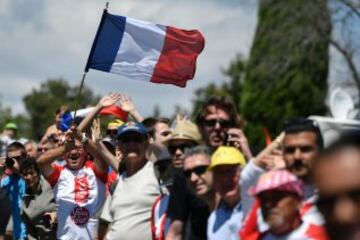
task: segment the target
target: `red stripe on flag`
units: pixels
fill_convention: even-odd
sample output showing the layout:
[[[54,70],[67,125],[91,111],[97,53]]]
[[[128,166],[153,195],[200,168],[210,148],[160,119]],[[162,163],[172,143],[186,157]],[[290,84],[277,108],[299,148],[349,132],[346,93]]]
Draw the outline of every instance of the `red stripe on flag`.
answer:
[[[167,26],[166,29],[166,34],[162,51],[154,70],[151,82],[173,84],[182,87],[186,87],[186,81],[192,79],[194,76],[196,68],[196,61],[198,56],[204,48],[205,40],[200,32],[196,30],[187,31]]]
[[[102,115],[112,115],[126,122],[128,118],[128,112],[123,111],[120,107],[114,106],[110,106],[101,110],[99,114]]]

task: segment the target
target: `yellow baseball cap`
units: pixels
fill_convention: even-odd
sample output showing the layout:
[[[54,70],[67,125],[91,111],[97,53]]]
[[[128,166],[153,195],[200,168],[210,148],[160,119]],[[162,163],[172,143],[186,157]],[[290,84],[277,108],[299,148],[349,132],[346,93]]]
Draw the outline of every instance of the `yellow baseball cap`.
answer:
[[[211,159],[211,163],[208,169],[211,170],[215,167],[217,166],[224,165],[239,165],[244,166],[246,165],[246,161],[243,155],[237,148],[229,146],[221,146],[217,148],[217,149],[212,155]]]
[[[107,126],[108,130],[110,128],[115,128],[113,129],[117,128],[116,129],[123,125],[124,123],[122,120],[118,119],[115,120],[110,122],[109,122]]]

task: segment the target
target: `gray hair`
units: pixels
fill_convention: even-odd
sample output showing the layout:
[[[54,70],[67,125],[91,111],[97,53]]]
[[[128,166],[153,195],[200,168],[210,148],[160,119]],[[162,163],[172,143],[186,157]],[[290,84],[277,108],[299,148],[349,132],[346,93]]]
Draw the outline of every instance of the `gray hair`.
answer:
[[[211,157],[211,153],[210,148],[205,145],[198,145],[196,146],[191,148],[187,148],[185,151],[184,155],[184,159],[185,159],[192,156],[197,155],[205,155]]]

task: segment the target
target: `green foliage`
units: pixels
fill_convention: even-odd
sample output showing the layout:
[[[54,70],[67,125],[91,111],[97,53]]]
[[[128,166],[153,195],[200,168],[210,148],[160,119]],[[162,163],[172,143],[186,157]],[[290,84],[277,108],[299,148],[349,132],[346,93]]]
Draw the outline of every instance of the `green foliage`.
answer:
[[[247,68],[246,77],[243,87],[241,103],[242,112],[250,125],[249,136],[253,143],[263,142],[263,127],[267,127],[273,136],[281,131],[283,120],[290,118],[315,114],[320,115],[326,113],[325,99],[327,88],[328,58],[328,40],[318,33],[318,28],[324,28],[324,32],[330,35],[330,18],[327,12],[326,0],[303,1],[291,0],[286,1],[264,0],[260,3],[259,23]]]
[[[63,79],[50,79],[40,85],[40,89],[33,89],[32,92],[23,97],[23,101],[30,118],[30,125],[32,130],[31,135],[34,139],[39,139],[49,125],[50,126],[54,121],[54,114],[57,109],[63,105],[68,106],[70,110],[74,110],[79,87],[73,87],[68,84],[68,82]],[[99,99],[99,97],[95,96],[91,89],[84,86],[82,90],[79,102],[79,108],[83,108],[96,103]]]
[[[264,127],[268,128],[273,138],[282,130],[282,122],[286,119],[315,114],[320,115],[326,113],[325,99],[327,91],[327,84],[329,39],[331,27],[330,18],[325,0],[302,1],[294,0],[281,1],[275,0],[260,0],[259,21],[256,34],[250,57],[246,64],[239,54],[223,73],[230,77],[230,81],[218,86],[214,84],[210,84],[203,88],[196,90],[194,102],[193,115],[199,110],[201,103],[211,96],[228,95],[232,97],[238,110],[247,122],[245,130],[252,146],[259,149],[265,145]]]
[[[29,119],[25,116],[20,114],[14,115],[11,110],[10,108],[6,107],[4,108],[0,103],[0,130],[2,131],[6,123],[11,122],[13,122],[17,124],[18,128],[18,136],[23,137],[29,138],[31,133],[29,125]]]
[[[209,98],[213,96],[230,96],[234,102],[238,112],[241,112],[240,108],[241,94],[243,82],[244,82],[245,70],[246,65],[241,55],[237,55],[235,59],[231,61],[228,68],[222,70],[223,74],[229,76],[231,80],[227,80],[220,85],[218,85],[211,83],[204,87],[200,88],[195,91],[195,97],[193,100],[193,106],[192,117],[194,118],[199,111],[203,103]]]

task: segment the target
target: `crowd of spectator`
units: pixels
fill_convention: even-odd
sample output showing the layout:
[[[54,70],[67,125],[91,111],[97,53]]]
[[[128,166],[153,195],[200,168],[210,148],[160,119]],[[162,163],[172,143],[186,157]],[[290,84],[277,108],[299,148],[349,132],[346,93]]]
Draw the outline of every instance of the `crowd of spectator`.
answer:
[[[283,131],[261,151],[254,152],[244,133],[244,122],[228,97],[213,97],[204,102],[193,121],[183,114],[178,114],[175,119],[149,117],[144,119],[136,109],[130,98],[114,92],[103,97],[85,117],[78,117],[64,130],[63,116],[70,111],[65,107],[59,107],[54,114],[54,124],[48,127],[41,139],[35,140],[19,137],[17,124],[11,122],[6,124],[0,138],[0,178],[0,239],[102,239],[147,240],[208,239],[212,240],[237,239],[249,240],[288,239],[292,240],[313,239],[360,239],[360,131],[343,132],[341,137],[328,146],[324,146],[324,140],[317,121],[306,118],[293,119],[284,123]],[[105,131],[101,131],[101,122],[97,116],[105,107],[116,106],[129,113],[129,119],[112,119]]]

